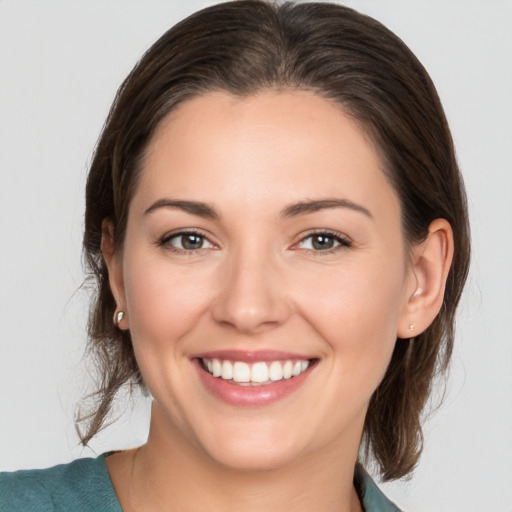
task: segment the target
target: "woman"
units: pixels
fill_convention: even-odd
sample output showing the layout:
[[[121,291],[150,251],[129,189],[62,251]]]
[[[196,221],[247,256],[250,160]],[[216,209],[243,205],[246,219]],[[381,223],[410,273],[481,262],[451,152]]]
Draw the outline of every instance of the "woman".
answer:
[[[145,510],[280,510],[290,505],[299,510],[398,510],[378,490],[358,463],[360,453],[376,461],[385,480],[400,478],[412,471],[422,450],[420,417],[436,370],[446,368],[453,344],[453,318],[467,272],[469,249],[465,196],[447,124],[435,89],[421,65],[399,39],[378,23],[347,8],[328,4],[272,5],[258,1],[224,3],[197,13],[170,30],[151,48],[122,85],[100,139],[88,178],[84,249],[99,289],[90,324],[91,341],[103,364],[104,385],[99,394],[99,405],[82,434],[85,444],[99,431],[117,391],[125,383],[145,385],[153,397],[149,442],[138,448],[47,470],[3,476],[2,486],[10,507],[54,502],[62,509]]]

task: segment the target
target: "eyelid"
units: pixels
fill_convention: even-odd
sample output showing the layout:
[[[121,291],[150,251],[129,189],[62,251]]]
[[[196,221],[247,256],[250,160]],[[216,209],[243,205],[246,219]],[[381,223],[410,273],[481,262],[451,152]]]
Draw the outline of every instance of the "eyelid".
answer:
[[[205,249],[218,248],[218,245],[212,241],[210,236],[209,236],[201,230],[196,228],[182,228],[170,232],[165,234],[157,240],[157,245],[168,249],[172,251],[177,252],[191,254]],[[203,247],[196,249],[183,249],[174,246],[169,242],[173,239],[181,236],[185,236],[187,235],[196,235],[204,239],[211,247]]]
[[[339,232],[327,229],[315,229],[307,233],[301,235],[299,240],[292,245],[292,248],[298,250],[303,250],[318,254],[328,254],[341,249],[345,249],[353,247],[353,242],[349,237]],[[315,236],[324,235],[333,239],[337,242],[337,245],[329,249],[319,250],[298,247],[301,243],[310,238]]]
[[[317,254],[328,254],[341,249],[351,248],[353,244],[352,240],[347,236],[339,232],[328,229],[315,229],[304,234],[301,234],[299,240],[291,245],[291,250],[303,250]],[[210,236],[200,229],[194,228],[181,228],[167,233],[158,239],[156,245],[177,252],[192,254],[205,249],[219,248],[218,244],[212,241]],[[196,249],[182,249],[171,244],[170,241],[181,236],[191,235],[190,234],[199,236],[205,240],[209,245],[209,247],[203,247]],[[329,249],[319,250],[298,247],[302,242],[316,235],[323,235],[332,239],[336,242],[335,246]]]

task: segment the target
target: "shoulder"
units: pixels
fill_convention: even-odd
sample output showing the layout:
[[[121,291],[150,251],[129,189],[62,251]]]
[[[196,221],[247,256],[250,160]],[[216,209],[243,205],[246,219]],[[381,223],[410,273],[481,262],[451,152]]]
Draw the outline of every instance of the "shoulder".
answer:
[[[67,464],[62,464],[47,469],[29,470],[24,470],[8,473],[0,473],[0,512],[8,512],[22,510],[28,512],[64,511],[71,510],[89,511],[122,512],[111,482],[105,463],[105,455],[96,458],[79,459]]]
[[[365,512],[401,512],[401,510],[385,496],[363,467],[359,463],[356,467],[354,481],[362,500]]]

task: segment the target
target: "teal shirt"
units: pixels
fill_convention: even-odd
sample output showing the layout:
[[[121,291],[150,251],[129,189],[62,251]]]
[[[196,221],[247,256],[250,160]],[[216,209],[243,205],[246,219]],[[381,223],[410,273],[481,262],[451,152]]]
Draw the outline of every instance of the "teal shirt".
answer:
[[[68,464],[64,464],[41,470],[24,470],[8,473],[0,473],[0,512],[123,512],[111,482],[105,462],[106,453],[96,458],[78,459]],[[357,465],[355,475],[356,485],[360,492],[365,512],[401,512],[398,508],[386,498],[363,468]]]

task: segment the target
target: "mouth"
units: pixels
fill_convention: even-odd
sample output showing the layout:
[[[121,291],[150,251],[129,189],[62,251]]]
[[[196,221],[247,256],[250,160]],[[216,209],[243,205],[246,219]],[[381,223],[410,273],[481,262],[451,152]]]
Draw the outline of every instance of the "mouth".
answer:
[[[233,384],[244,386],[261,386],[268,385],[282,381],[295,378],[305,372],[316,361],[307,359],[303,360],[291,359],[281,360],[248,362],[216,358],[200,358],[199,360],[203,370],[204,370],[214,377]]]
[[[207,390],[215,397],[228,405],[240,407],[258,407],[270,405],[296,393],[307,381],[320,360],[316,358],[309,358],[292,353],[275,351],[263,351],[249,352],[233,350],[222,350],[195,355],[192,359],[194,365],[197,369],[201,381]]]

